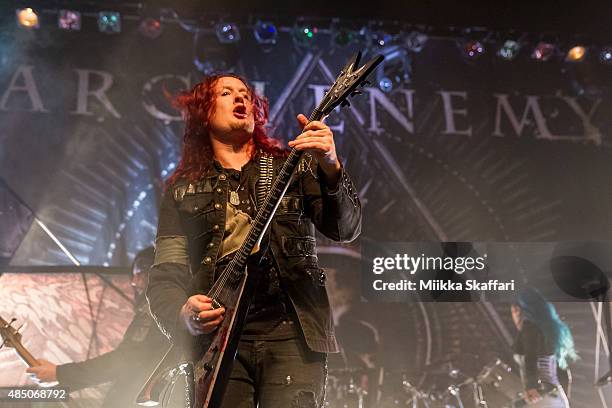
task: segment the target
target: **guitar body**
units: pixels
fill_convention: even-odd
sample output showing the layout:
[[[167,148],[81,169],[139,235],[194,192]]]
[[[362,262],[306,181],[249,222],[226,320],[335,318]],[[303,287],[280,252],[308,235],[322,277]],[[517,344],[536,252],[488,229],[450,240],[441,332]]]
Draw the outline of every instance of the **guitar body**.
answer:
[[[224,305],[226,309],[224,319],[216,330],[212,343],[204,355],[195,365],[195,408],[218,408],[221,404],[222,398],[231,373],[239,342],[259,276],[257,273],[248,274],[248,265],[236,289],[231,304]]]
[[[249,274],[249,269],[253,269],[254,265],[248,266],[238,281],[232,283],[233,290],[224,292],[224,302],[225,312],[223,321],[212,334],[207,336],[201,336],[193,342],[195,347],[182,347],[173,344],[169,349],[141,390],[136,400],[137,404],[145,406],[154,406],[165,402],[169,398],[175,384],[180,376],[186,376],[189,384],[194,383],[194,389],[187,389],[183,391],[188,397],[187,406],[191,408],[216,408],[220,406],[225,389],[231,373],[241,334],[258,280],[258,275],[254,273]],[[194,353],[193,349],[205,349],[204,354]]]

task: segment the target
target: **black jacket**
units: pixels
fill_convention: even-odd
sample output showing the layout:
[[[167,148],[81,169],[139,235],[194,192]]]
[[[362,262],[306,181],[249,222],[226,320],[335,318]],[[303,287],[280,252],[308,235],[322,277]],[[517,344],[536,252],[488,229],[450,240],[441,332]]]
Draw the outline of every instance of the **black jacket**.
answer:
[[[339,183],[331,189],[326,186],[322,174],[310,155],[305,154],[271,224],[270,247],[279,269],[280,277],[295,309],[309,349],[319,352],[338,352],[329,302],[325,287],[325,274],[318,264],[316,253],[315,228],[332,240],[346,242],[354,240],[361,231],[361,207],[356,190],[346,171],[342,169]],[[166,191],[160,209],[155,263],[150,273],[147,294],[152,313],[164,333],[172,340],[178,335],[185,336],[187,331],[179,321],[179,312],[188,297],[197,293],[206,294],[213,284],[214,268],[224,231],[228,188],[227,176],[212,166],[196,183],[178,182]],[[274,175],[282,166],[284,158],[273,158]],[[249,180],[250,192],[255,191],[257,176]]]
[[[522,356],[519,361],[521,376],[525,389],[537,389],[540,381],[556,385],[559,384],[557,373],[557,364],[554,344],[548,339],[537,325],[529,320],[525,319],[521,329],[518,333],[513,347],[516,354]]]

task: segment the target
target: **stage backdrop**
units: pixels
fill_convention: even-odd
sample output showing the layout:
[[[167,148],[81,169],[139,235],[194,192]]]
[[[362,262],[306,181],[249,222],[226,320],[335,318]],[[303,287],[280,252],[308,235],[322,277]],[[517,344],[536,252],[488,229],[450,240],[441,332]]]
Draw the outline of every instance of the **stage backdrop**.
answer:
[[[159,39],[144,38],[127,21],[121,34],[107,35],[91,30],[65,33],[51,27],[30,31],[16,29],[9,12],[3,24],[0,63],[0,174],[12,199],[29,212],[11,231],[26,231],[18,248],[10,246],[12,266],[71,265],[71,261],[33,217],[42,222],[81,264],[127,266],[136,252],[154,241],[161,184],[177,163],[182,137],[182,120],[164,96],[196,84],[203,76],[194,63],[214,69],[228,69],[245,75],[270,102],[270,132],[285,142],[299,133],[295,115],[310,113],[349,56],[358,49],[364,49],[366,59],[379,52],[388,56],[385,64],[350,109],[334,113],[327,119],[334,132],[338,151],[358,187],[365,212],[362,241],[542,241],[612,239],[612,159],[612,100],[610,67],[591,62],[571,65],[557,61],[541,63],[523,57],[511,62],[503,61],[489,53],[476,60],[466,60],[454,39],[430,39],[420,53],[408,52],[400,42],[381,48],[365,47],[361,39],[343,47],[333,45],[329,35],[321,33],[310,45],[296,45],[289,32],[281,32],[276,46],[262,48],[246,30],[239,43],[220,45],[213,32],[201,31],[198,39],[175,24],[166,25]],[[365,310],[359,304],[359,289],[346,284],[358,281],[359,242],[340,248],[321,239],[338,326],[345,350],[332,367],[387,367],[394,373],[404,372],[416,383],[422,369],[453,361],[471,375],[497,355],[509,360],[508,338],[513,334],[505,305],[487,309],[477,305],[387,305]],[[592,325],[576,333],[585,348],[583,376],[576,376],[575,406],[598,407],[603,397],[592,388],[599,355],[592,356],[596,328]],[[69,275],[58,276],[55,284],[48,275],[26,284],[17,284],[15,276],[6,274],[0,281],[8,298],[30,284],[61,288]],[[585,303],[567,315],[578,324],[593,316]],[[108,336],[97,344],[117,344],[117,330],[99,327],[96,336]],[[82,355],[64,351],[54,356],[68,360]],[[21,310],[5,303],[2,311],[15,314]]]

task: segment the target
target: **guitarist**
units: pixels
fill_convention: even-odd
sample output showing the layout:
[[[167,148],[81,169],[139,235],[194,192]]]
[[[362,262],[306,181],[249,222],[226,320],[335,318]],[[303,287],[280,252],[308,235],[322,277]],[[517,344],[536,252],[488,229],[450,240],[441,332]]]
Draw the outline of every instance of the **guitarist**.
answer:
[[[266,174],[274,174],[282,165],[287,154],[278,142],[266,135],[267,102],[258,96],[246,81],[235,75],[208,76],[190,91],[178,95],[174,101],[186,120],[182,158],[170,179],[161,205],[156,244],[155,263],[151,271],[147,295],[152,313],[164,333],[175,343],[198,339],[214,332],[224,317],[224,308],[212,308],[211,299],[206,296],[215,279],[244,239],[251,219],[255,216],[261,190],[265,185]],[[297,116],[302,133],[288,145],[306,152],[270,225],[263,265],[257,272],[260,277],[239,344],[238,351],[222,403],[223,408],[321,407],[323,403],[327,368],[327,353],[338,351],[325,284],[325,273],[318,266],[315,248],[314,228],[335,241],[350,242],[359,235],[361,227],[361,207],[355,188],[337,157],[332,130],[320,121],[309,122],[303,114]]]

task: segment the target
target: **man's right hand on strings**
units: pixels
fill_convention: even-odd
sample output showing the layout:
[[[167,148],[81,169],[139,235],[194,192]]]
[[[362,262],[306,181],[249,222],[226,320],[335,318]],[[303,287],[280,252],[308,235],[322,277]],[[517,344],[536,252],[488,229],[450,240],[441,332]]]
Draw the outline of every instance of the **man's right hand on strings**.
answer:
[[[225,310],[224,308],[213,309],[212,304],[212,299],[204,295],[199,294],[189,297],[181,309],[181,317],[188,330],[193,336],[212,333],[216,329],[223,319]]]

